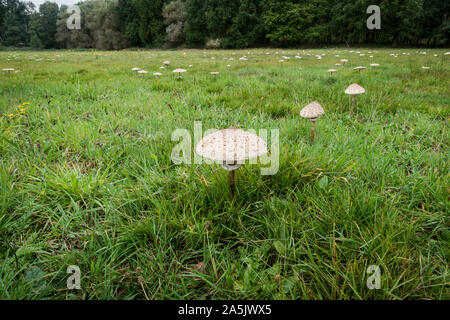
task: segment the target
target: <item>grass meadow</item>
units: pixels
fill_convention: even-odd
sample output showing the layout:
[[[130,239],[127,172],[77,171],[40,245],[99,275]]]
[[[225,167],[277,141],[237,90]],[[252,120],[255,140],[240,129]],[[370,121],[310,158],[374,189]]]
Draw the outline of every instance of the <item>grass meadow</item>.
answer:
[[[0,83],[0,299],[449,299],[449,175],[450,57],[441,50],[346,48],[305,50],[261,49],[224,51],[217,50],[139,51],[0,51],[0,68],[13,68],[21,72],[1,72]],[[274,175],[260,175],[261,164],[241,166],[236,175],[236,197],[230,197],[226,171],[216,164],[173,164],[170,151],[178,143],[170,140],[173,131],[180,128],[193,132],[194,121],[201,121],[204,132],[210,128],[279,129],[279,171]],[[316,141],[310,142],[310,121],[299,117],[300,110],[311,101],[318,101],[326,112],[316,123]],[[69,265],[77,265],[81,272],[81,290],[69,290],[66,286]],[[349,113],[350,101],[344,90],[355,81],[367,90],[357,97],[354,113]],[[367,287],[369,265],[380,266],[382,288],[371,290]],[[187,69],[180,82],[171,71],[176,68]],[[135,66],[150,72],[144,76],[130,70]],[[360,65],[368,67],[359,74],[352,69]],[[326,72],[330,67],[338,70],[332,77]],[[335,66],[342,59],[349,59],[345,65]],[[220,72],[215,82],[210,72]],[[171,66],[160,69],[166,59]],[[159,80],[152,73],[161,72]]]

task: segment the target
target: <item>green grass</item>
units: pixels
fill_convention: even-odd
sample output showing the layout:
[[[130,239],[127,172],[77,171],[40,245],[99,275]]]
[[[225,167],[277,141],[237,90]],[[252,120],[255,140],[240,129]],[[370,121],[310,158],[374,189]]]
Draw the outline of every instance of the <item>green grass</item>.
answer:
[[[365,56],[339,48],[319,50],[165,51],[133,51],[105,52],[83,51],[0,52],[0,67],[20,69],[20,73],[1,73],[0,84],[0,298],[9,299],[448,299],[449,214],[449,141],[447,125],[450,114],[450,58],[441,50],[428,50],[425,56],[416,50],[359,49]],[[280,129],[280,169],[274,176],[261,176],[260,165],[243,165],[237,172],[237,196],[232,199],[227,184],[227,173],[218,165],[175,165],[169,157],[176,142],[171,141],[171,133],[179,127],[193,132],[194,121],[202,121],[203,130],[233,126],[245,129]],[[310,122],[298,116],[302,107],[317,99],[327,112],[316,122],[317,141],[310,143]],[[366,94],[358,96],[354,114],[349,115],[349,98],[343,90],[354,81],[366,88]],[[67,266],[78,265],[82,274],[80,291],[66,289]],[[369,290],[366,285],[368,265],[381,266],[381,290]],[[330,79],[326,71],[343,58],[350,60]],[[178,66],[189,70],[179,82],[170,71]],[[150,71],[145,77],[132,72],[134,66]],[[360,65],[368,67],[360,76],[351,68]],[[171,67],[159,70],[164,60],[171,60]],[[159,81],[153,77],[152,72],[164,73]],[[210,71],[221,72],[214,82]],[[289,61],[279,62],[283,55],[292,57]],[[26,102],[23,115],[17,106]],[[327,53],[320,61],[313,55]],[[368,66],[374,62],[381,64],[377,69]],[[249,61],[238,61],[245,54]]]

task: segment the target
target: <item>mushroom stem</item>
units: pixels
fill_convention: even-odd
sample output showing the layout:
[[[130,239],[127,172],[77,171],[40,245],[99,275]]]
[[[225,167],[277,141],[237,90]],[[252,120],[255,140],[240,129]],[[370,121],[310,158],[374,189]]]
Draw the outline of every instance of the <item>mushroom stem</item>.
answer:
[[[314,142],[315,138],[315,121],[313,120],[311,120],[311,142]]]
[[[235,192],[235,171],[237,170],[232,170],[230,171],[229,172],[229,181],[231,193],[232,196],[234,196]]]
[[[352,102],[350,112],[351,115],[353,112],[353,110],[355,101],[355,97],[356,96],[352,95]]]

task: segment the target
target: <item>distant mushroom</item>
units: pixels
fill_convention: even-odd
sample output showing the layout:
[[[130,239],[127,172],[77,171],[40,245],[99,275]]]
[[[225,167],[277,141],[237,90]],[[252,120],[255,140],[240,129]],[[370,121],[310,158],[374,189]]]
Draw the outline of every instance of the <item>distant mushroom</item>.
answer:
[[[315,122],[318,118],[319,117],[324,114],[324,110],[320,104],[318,102],[314,101],[303,108],[300,112],[300,116],[304,118],[312,120],[311,121],[311,142],[314,142],[315,136]]]
[[[216,76],[220,73],[218,72],[210,72],[210,74],[214,76],[214,80],[216,81]]]
[[[178,73],[178,79],[181,80],[182,78],[181,73],[183,73],[187,71],[184,69],[178,68],[174,70],[173,69],[173,73]]]
[[[130,70],[135,71],[137,71],[142,70],[140,68],[136,67],[135,67]]]
[[[357,67],[355,67],[354,70],[357,70],[359,75],[360,75],[361,70],[367,69],[365,68],[367,67],[359,66]]]
[[[429,70],[431,68],[427,66],[422,66],[422,69],[427,70]]]
[[[162,75],[162,74],[163,73],[156,72],[152,74],[158,78]]]
[[[9,73],[14,71],[14,68],[4,68],[1,70]]]
[[[380,65],[376,63],[372,63],[372,64],[369,65],[373,67],[377,67]]]
[[[349,61],[346,59],[341,59],[341,61],[345,66],[346,61],[347,62]]]
[[[165,66],[169,66],[170,65],[170,61],[166,61],[168,60],[164,61],[163,63]]]
[[[338,71],[335,69],[329,69],[326,71],[330,73],[330,77],[332,77],[332,75],[335,71],[336,72]]]
[[[350,112],[350,114],[352,114],[354,106],[355,100],[355,95],[357,95],[365,93],[365,89],[359,85],[355,83],[351,85],[345,90],[345,94],[353,96],[352,97],[352,102]]]
[[[265,141],[258,136],[252,133],[231,127],[213,133],[203,138],[196,147],[196,153],[203,157],[216,161],[220,161],[222,164],[222,168],[229,171],[229,183],[232,196],[235,192],[235,172],[242,164],[247,159],[252,159],[267,153],[267,146]]]
[[[149,72],[144,70],[140,70],[136,72],[143,75],[144,75],[148,73]]]

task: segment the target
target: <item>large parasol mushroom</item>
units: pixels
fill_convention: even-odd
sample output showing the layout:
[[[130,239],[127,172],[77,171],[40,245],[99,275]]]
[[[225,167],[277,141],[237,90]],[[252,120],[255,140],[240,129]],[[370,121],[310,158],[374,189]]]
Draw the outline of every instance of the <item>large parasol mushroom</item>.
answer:
[[[300,112],[300,116],[304,118],[312,120],[311,121],[311,142],[314,142],[315,136],[315,122],[320,116],[324,114],[324,110],[320,104],[318,102],[314,101],[303,108]]]
[[[235,189],[235,172],[242,164],[247,159],[252,159],[267,153],[267,146],[265,141],[255,134],[242,130],[231,127],[213,133],[208,135],[201,140],[196,147],[196,153],[205,158],[222,162],[222,167],[229,172],[229,182],[232,195],[234,195]]]
[[[354,106],[355,100],[355,95],[357,95],[365,93],[365,89],[359,85],[355,83],[351,85],[345,90],[345,93],[352,96],[352,102],[350,112],[350,114],[352,114]]]

